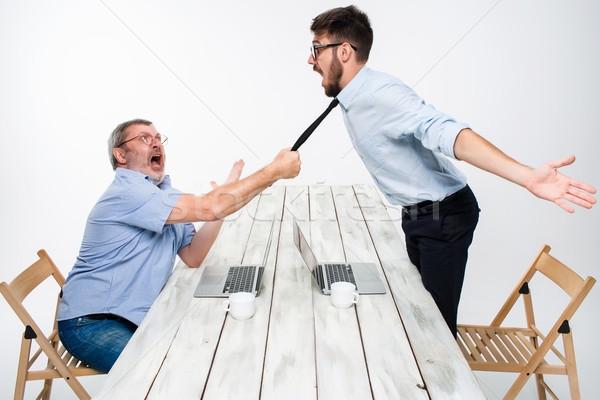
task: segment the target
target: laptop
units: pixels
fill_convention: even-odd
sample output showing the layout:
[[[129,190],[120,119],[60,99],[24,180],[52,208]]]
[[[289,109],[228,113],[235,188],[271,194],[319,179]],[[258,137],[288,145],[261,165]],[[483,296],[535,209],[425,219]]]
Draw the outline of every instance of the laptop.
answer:
[[[311,273],[313,280],[323,294],[327,295],[331,294],[331,284],[340,281],[346,281],[354,284],[359,294],[382,294],[386,293],[385,286],[378,276],[375,264],[371,263],[319,263],[316,258],[305,237],[299,227],[295,217],[293,224],[294,224],[293,235],[294,241],[306,265]]]
[[[270,231],[263,259],[262,264],[258,265],[232,265],[234,266],[212,265],[206,266],[199,283],[194,293],[194,297],[228,297],[230,294],[238,292],[248,292],[252,293],[256,296],[260,295],[261,284],[263,275],[272,241],[275,223],[275,217],[273,217]]]

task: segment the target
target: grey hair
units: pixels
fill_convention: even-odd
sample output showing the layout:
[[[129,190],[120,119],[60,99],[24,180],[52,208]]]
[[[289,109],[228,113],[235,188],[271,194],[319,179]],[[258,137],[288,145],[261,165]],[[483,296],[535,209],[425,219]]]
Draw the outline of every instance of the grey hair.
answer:
[[[126,131],[129,126],[138,124],[145,125],[152,125],[152,122],[144,119],[132,119],[134,120],[127,121],[120,124],[115,128],[109,137],[108,142],[108,149],[109,157],[113,170],[116,170],[118,163],[116,159],[113,154],[113,150],[123,141],[126,136]]]

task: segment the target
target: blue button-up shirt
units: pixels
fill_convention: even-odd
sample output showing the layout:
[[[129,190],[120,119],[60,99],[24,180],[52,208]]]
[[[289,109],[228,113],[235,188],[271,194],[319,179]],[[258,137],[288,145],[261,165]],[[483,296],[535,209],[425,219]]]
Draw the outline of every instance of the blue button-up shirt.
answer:
[[[363,67],[347,86],[337,95],[342,111],[344,121],[352,142],[378,187],[392,204],[407,206],[426,200],[438,201],[466,186],[466,177],[446,156],[454,158],[453,146],[458,133],[469,126],[458,122],[427,104],[409,87],[395,77]]]
[[[190,243],[195,233],[194,225],[190,223],[164,225],[181,193],[170,186],[170,179],[167,175],[158,187],[148,176],[132,170],[117,168],[115,179],[92,209],[88,218],[79,254],[63,288],[63,295],[59,308],[57,320],[65,320],[85,315],[101,313],[112,313],[139,325],[169,277],[179,250]]]

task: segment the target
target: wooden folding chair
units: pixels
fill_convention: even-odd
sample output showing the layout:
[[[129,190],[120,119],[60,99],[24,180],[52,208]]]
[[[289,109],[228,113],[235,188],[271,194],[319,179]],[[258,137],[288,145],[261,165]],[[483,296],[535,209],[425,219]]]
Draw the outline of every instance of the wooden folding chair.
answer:
[[[550,394],[554,399],[558,399],[543,379],[543,374],[556,374],[568,376],[571,398],[579,399],[580,395],[572,336],[572,329],[569,322],[576,311],[595,283],[595,279],[589,276],[584,280],[562,263],[549,255],[550,247],[544,246],[496,316],[490,326],[468,325],[458,325],[458,344],[473,370],[511,372],[520,374],[503,399],[514,399],[533,373],[536,377],[536,382],[539,399],[546,399],[546,393]],[[536,327],[529,283],[536,272],[540,272],[556,284],[569,295],[570,301],[546,336]],[[500,326],[520,296],[523,297],[527,327],[523,328],[513,328]],[[560,361],[559,365],[549,365],[544,358],[551,349]],[[564,356],[553,346],[559,335],[563,337]]]
[[[50,398],[52,380],[58,378],[64,378],[66,382],[80,399],[90,399],[89,395],[77,379],[78,376],[101,374],[70,355],[60,344],[57,331],[56,312],[54,316],[54,324],[52,333],[46,337],[23,305],[24,299],[39,285],[52,275],[61,288],[66,280],[43,249],[38,252],[39,259],[20,274],[9,284],[5,282],[0,283],[0,291],[25,326],[25,330],[22,340],[17,375],[14,399],[23,399],[26,382],[32,380],[45,380],[42,390],[37,398],[46,400]],[[31,370],[34,363],[42,353],[48,358],[46,370]],[[30,357],[32,341],[36,342],[39,348],[34,355]],[[58,310],[59,295],[56,311]]]

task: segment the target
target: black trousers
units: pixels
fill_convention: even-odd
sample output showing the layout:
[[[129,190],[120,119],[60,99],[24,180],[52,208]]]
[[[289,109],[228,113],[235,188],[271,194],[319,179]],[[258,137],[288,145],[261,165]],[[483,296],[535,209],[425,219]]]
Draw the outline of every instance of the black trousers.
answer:
[[[464,277],[468,252],[479,217],[479,209],[476,198],[469,187],[466,187],[438,202],[423,202],[413,206],[403,208],[402,227],[404,231],[409,258],[419,271],[425,288],[430,292],[452,333],[456,338],[457,313]]]

